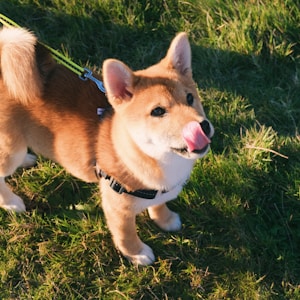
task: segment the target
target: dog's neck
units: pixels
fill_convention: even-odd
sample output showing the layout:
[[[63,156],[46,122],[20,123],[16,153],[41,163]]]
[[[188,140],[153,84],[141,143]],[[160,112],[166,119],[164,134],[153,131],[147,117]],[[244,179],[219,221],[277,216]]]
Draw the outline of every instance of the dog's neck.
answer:
[[[114,138],[113,145],[118,157],[130,172],[142,182],[145,187],[149,188],[149,187],[160,190],[161,189],[159,184],[163,179],[163,173],[160,167],[158,162],[153,158],[144,153],[135,143],[129,134],[119,121],[120,120],[115,120],[112,125],[112,135]]]
[[[183,185],[187,181],[190,176],[191,171],[195,163],[195,160],[189,159],[184,158],[175,153],[169,152],[171,153],[169,153],[165,155],[163,160],[159,162],[160,167],[164,174],[164,182],[165,184],[164,189],[167,190],[171,190],[178,185]]]
[[[96,161],[99,168],[124,186],[128,190],[130,191],[142,189],[148,189],[150,185],[146,185],[143,180],[139,171],[141,167],[134,165],[132,166],[130,162],[131,159],[128,160],[128,156],[127,149],[129,149],[128,140],[125,145],[118,142],[118,138],[114,136],[113,131],[112,124],[115,123],[114,121],[110,122],[110,119],[114,119],[114,114],[112,110],[111,112],[107,113],[100,123],[98,137],[97,154]],[[137,155],[135,159],[140,161]]]
[[[161,159],[157,160],[144,153],[134,142],[124,128],[120,124],[114,120],[111,123],[104,120],[100,127],[100,133],[98,151],[101,155],[97,159],[97,163],[99,167],[129,190],[145,189],[166,190],[171,190],[178,185],[183,185],[188,178],[191,170],[194,164],[194,160],[188,160],[173,153],[167,153]],[[115,118],[112,113],[108,118]]]

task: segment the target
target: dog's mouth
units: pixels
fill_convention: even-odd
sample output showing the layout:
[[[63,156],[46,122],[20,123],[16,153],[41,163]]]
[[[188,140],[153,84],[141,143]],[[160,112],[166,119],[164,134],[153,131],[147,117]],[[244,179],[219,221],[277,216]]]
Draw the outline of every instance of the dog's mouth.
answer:
[[[209,122],[205,120],[204,122],[199,123],[195,121],[190,121],[192,122],[187,123],[182,132],[182,136],[185,146],[181,148],[171,148],[174,152],[182,156],[189,158],[195,158],[196,156],[200,157],[205,155],[209,149],[209,145],[211,141],[209,137],[211,132],[210,130],[210,126]]]
[[[210,146],[209,147],[209,144],[207,145],[201,149],[196,149],[190,152],[187,147],[181,148],[171,148],[173,152],[174,152],[180,155],[185,157],[189,157],[192,153],[200,155],[200,156],[206,154],[206,153]]]

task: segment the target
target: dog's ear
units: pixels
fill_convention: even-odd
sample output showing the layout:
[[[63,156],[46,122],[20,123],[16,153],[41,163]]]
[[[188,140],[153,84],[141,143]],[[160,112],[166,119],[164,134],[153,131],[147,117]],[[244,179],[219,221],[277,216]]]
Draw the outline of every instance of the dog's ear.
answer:
[[[173,40],[169,48],[165,59],[167,60],[169,67],[176,69],[181,75],[185,75],[189,72],[191,72],[191,50],[187,35],[186,33],[182,32],[181,31]]]
[[[118,104],[125,100],[130,100],[132,96],[132,89],[133,73],[130,68],[120,61],[113,59],[108,59],[104,61],[102,70],[103,74],[103,78],[104,84],[109,102],[113,105],[114,103]]]

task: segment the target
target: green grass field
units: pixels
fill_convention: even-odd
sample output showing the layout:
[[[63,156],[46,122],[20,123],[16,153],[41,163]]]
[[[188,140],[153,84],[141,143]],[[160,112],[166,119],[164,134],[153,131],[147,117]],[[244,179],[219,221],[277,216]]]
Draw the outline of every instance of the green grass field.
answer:
[[[19,215],[11,214],[0,209],[0,299],[248,299],[300,299],[300,29],[300,0],[186,0],[154,1],[120,0],[2,0],[0,4],[0,12],[35,32],[41,41],[69,56],[78,64],[92,67],[100,72],[103,60],[110,57],[121,59],[134,69],[140,69],[157,62],[165,53],[171,40],[178,31],[187,31],[192,46],[194,75],[208,115],[215,126],[216,132],[209,155],[197,163],[190,180],[178,199],[170,204],[173,210],[180,212],[184,228],[178,233],[166,233],[159,230],[145,214],[138,217],[138,231],[143,240],[153,248],[158,260],[150,267],[135,267],[130,264],[115,250],[103,216],[97,186],[83,183],[68,174],[56,164],[41,158],[36,167],[29,170],[20,170],[8,181],[13,189],[24,198],[29,212]]]

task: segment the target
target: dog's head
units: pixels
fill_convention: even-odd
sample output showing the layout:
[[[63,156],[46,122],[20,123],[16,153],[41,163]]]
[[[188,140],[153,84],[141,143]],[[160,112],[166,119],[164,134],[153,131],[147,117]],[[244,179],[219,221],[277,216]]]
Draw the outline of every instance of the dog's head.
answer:
[[[108,98],[124,129],[138,147],[145,153],[154,158],[161,158],[170,153],[179,155],[185,158],[192,159],[203,157],[209,151],[210,140],[214,133],[213,127],[206,117],[192,77],[190,44],[185,33],[180,33],[174,38],[166,55],[159,63],[144,70],[134,72],[127,66],[120,61],[112,59],[106,60],[103,65],[103,78]]]

